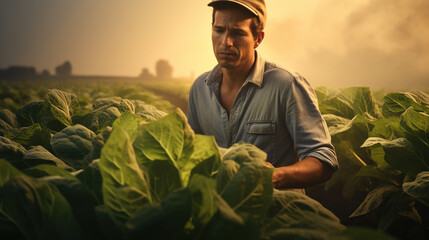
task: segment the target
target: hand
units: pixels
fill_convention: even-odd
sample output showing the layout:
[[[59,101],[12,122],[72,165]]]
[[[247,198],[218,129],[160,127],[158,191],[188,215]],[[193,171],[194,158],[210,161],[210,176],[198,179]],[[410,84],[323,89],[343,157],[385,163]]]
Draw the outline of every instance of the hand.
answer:
[[[332,175],[334,170],[328,165],[323,163],[319,160],[313,157],[308,157],[300,161],[291,165],[279,167],[274,170],[272,178],[273,187],[278,189],[291,188],[305,188],[309,187],[314,186],[328,180]],[[268,165],[272,165],[267,163]]]
[[[279,188],[281,186],[280,182],[282,175],[281,171],[278,170],[280,169],[275,168],[270,162],[266,161],[266,163],[269,167],[274,168],[274,170],[272,178],[273,187],[275,188]]]
[[[266,161],[266,163],[269,167],[274,168],[275,168],[270,162]]]
[[[274,172],[273,173],[272,180],[273,188],[280,189],[282,185],[282,180],[284,176],[284,173],[283,173],[281,168],[275,168]]]

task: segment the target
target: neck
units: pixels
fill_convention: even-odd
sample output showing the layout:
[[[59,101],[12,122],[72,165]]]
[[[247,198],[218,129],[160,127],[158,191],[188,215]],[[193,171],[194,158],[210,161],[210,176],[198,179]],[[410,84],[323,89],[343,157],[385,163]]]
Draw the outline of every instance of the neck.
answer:
[[[222,84],[231,88],[240,88],[245,81],[251,70],[254,64],[256,59],[254,54],[253,59],[254,60],[252,60],[245,64],[244,63],[241,67],[235,68],[222,68],[223,77],[222,78]]]

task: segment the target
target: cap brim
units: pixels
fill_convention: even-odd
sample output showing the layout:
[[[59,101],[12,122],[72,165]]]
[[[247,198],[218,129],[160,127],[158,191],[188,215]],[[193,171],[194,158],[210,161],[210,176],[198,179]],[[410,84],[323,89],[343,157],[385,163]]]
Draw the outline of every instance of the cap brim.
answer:
[[[244,7],[256,16],[259,16],[257,12],[245,4],[241,2],[232,0],[227,0],[229,1],[213,1],[208,4],[208,6],[214,7],[213,6],[220,3],[224,3],[229,2],[237,4]]]

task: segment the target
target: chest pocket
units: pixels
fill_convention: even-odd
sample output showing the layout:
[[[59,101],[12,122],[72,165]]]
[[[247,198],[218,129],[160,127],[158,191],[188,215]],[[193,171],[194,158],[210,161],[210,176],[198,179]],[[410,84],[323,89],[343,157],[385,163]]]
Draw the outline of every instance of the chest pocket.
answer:
[[[249,122],[248,125],[248,131],[246,131],[250,134],[265,135],[271,134],[275,134],[275,122]]]
[[[247,122],[247,129],[245,138],[245,142],[252,144],[256,146],[262,150],[267,153],[267,160],[271,162],[276,160],[276,155],[275,150],[277,147],[276,134],[276,123],[273,121],[254,121],[250,122]]]

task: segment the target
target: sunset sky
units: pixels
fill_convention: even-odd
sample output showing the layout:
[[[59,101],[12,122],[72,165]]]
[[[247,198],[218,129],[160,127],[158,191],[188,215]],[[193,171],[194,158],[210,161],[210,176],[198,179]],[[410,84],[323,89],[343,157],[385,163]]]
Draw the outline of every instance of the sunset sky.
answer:
[[[119,1],[114,0],[0,0],[0,69],[13,65],[34,66],[39,72],[47,68],[52,74],[56,66],[68,60],[72,63],[74,75],[95,75],[138,76],[143,68],[148,68],[153,74],[155,62],[160,59],[167,59],[173,67],[175,77],[196,77],[203,72],[210,70],[216,64],[211,45],[211,8],[207,6],[208,0],[160,0],[154,1],[132,0]],[[343,87],[354,86],[368,86],[376,88],[429,89],[429,0],[303,0],[299,1],[285,0],[266,0],[268,15],[265,38],[258,50],[265,58],[304,75],[313,86]]]

